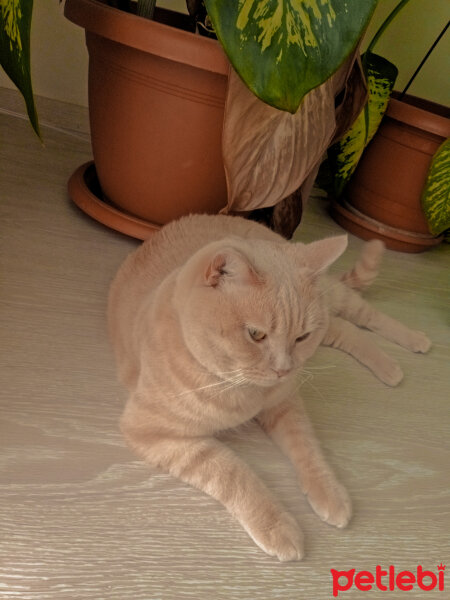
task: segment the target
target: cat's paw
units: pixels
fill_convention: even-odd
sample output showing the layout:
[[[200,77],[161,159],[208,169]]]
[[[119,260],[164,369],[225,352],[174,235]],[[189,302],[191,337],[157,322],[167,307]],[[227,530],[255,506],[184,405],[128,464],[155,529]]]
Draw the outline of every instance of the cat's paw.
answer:
[[[311,506],[320,519],[339,528],[343,528],[349,523],[352,513],[351,500],[345,488],[331,475],[327,475],[316,479],[310,483],[306,492],[307,497]]]
[[[391,360],[385,362],[382,367],[377,370],[376,374],[379,379],[384,383],[388,385],[393,387],[398,385],[402,380],[404,376],[403,372],[399,365],[395,361]]]
[[[248,533],[259,547],[270,556],[276,556],[281,562],[297,560],[301,560],[304,556],[303,543],[303,534],[296,520],[288,513],[279,513],[274,522],[267,526],[262,521],[260,525],[253,525],[250,527],[245,527]]]
[[[431,341],[423,332],[419,331],[410,331],[410,338],[408,341],[408,347],[411,351],[419,353],[426,353],[430,349],[431,345]]]

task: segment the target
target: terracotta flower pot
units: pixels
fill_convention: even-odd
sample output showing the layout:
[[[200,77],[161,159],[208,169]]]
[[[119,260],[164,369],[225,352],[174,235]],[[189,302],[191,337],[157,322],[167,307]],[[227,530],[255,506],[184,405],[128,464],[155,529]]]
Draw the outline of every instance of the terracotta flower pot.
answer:
[[[119,210],[159,226],[190,212],[216,213],[227,204],[226,183],[221,152],[222,129],[228,70],[228,62],[220,46],[217,42],[159,22],[147,20],[110,7],[98,0],[66,0],[65,14],[69,20],[85,28],[89,59],[89,110],[94,162],[106,205],[102,209],[109,219],[120,218]],[[92,202],[88,181],[83,181],[78,170],[69,187],[71,196],[85,211],[101,220],[98,209]],[[170,11],[160,10],[156,17],[170,20]]]
[[[332,210],[334,217],[342,226],[364,239],[379,238],[391,249],[408,252],[420,252],[439,243],[443,237],[435,238],[430,234],[421,206],[420,200],[433,155],[445,139],[450,136],[450,111],[441,106],[412,97],[407,97],[402,101],[392,97],[387,112],[377,133],[367,148],[346,190],[345,199],[341,204],[334,203]]]

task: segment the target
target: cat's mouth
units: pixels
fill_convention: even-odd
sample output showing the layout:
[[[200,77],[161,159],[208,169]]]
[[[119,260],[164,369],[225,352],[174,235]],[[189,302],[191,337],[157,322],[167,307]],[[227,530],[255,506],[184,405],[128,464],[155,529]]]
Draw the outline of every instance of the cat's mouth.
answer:
[[[247,376],[249,380],[256,385],[263,387],[272,387],[286,380],[292,376],[293,372],[292,370],[285,372],[280,373],[272,370],[271,372],[259,373],[252,373]]]

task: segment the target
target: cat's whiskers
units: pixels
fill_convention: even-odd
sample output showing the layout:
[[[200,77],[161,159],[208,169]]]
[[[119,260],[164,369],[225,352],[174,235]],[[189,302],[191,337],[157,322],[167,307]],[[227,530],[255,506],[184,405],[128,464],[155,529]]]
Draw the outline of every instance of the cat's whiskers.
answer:
[[[219,390],[219,394],[229,390],[239,388],[237,387],[242,387],[246,384],[248,383],[248,379],[244,377],[241,378],[234,381],[230,380],[230,385],[226,386]]]
[[[304,383],[308,383],[309,386],[320,396],[321,400],[325,401],[325,398],[318,388],[311,383],[310,379],[309,379]]]
[[[312,378],[313,378],[313,374],[311,373],[305,372],[303,369],[299,374],[299,375],[296,387],[296,391],[299,391],[300,387],[301,387]]]
[[[243,369],[235,369],[237,370],[217,372],[216,375],[221,376],[228,374],[228,373],[233,375],[230,377],[225,377],[222,383],[227,384],[223,388],[219,390],[221,393],[230,389],[243,386],[245,384],[249,382],[245,375]]]
[[[326,400],[323,395],[318,388],[311,383],[311,381],[314,377],[314,373],[311,373],[309,369],[302,369],[298,383],[295,392],[299,392],[300,388],[305,384],[307,384],[319,395],[322,400]],[[330,368],[334,367],[334,365],[330,367],[317,367],[317,369],[323,369]],[[315,367],[310,367],[313,368]]]
[[[243,375],[244,373],[243,369],[241,368],[237,369],[236,369],[228,371],[216,371],[215,374],[217,376],[228,375],[226,374],[235,375],[233,374],[239,375]]]
[[[303,369],[303,371],[307,373],[314,370],[324,370],[329,369],[336,368],[336,365],[328,365],[324,366],[308,366],[308,368],[307,369]]]
[[[228,385],[234,380],[231,378],[225,379],[220,381],[190,389],[184,391],[174,395],[170,396],[170,398],[178,398],[189,394],[194,393],[208,389],[215,388],[219,388],[222,386]]]
[[[225,371],[217,373],[219,376],[229,372],[235,375],[225,378],[219,381],[183,391],[178,394],[176,394],[169,397],[174,399],[182,397],[191,394],[215,388],[213,391],[217,391],[219,393],[235,388],[240,387],[249,382],[243,373],[242,369],[237,369],[232,371]]]

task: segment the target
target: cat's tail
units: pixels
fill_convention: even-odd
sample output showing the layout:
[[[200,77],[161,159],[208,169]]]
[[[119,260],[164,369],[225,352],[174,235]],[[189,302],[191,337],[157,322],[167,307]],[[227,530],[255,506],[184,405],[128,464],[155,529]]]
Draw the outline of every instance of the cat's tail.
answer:
[[[360,257],[352,269],[343,274],[339,279],[350,288],[361,290],[371,285],[377,276],[382,256],[385,248],[384,243],[380,240],[375,239],[365,243]]]

